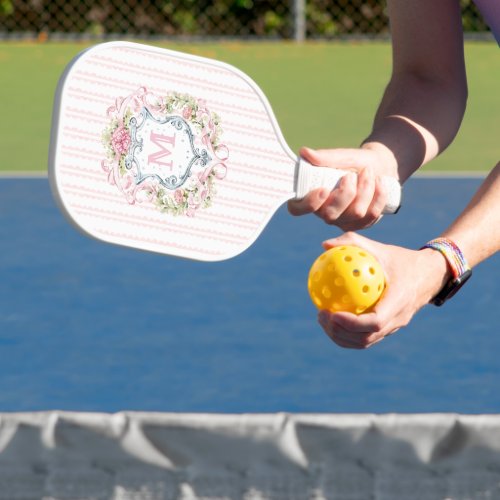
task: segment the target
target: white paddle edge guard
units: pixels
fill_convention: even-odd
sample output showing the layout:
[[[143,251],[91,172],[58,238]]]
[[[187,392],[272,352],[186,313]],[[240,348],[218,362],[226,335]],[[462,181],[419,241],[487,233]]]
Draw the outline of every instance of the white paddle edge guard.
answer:
[[[314,166],[305,160],[299,157],[297,161],[295,183],[295,191],[297,200],[304,198],[310,191],[323,187],[332,190],[336,187],[342,177],[348,173],[348,171],[334,168]],[[399,210],[401,203],[402,190],[399,181],[392,177],[385,176],[380,179],[387,198],[383,213],[385,214],[394,214]]]

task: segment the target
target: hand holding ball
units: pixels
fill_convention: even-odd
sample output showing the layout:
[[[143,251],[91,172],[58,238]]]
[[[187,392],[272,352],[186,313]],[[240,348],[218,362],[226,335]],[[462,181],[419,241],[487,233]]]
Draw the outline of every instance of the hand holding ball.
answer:
[[[383,270],[378,261],[364,249],[354,246],[344,246],[330,248],[318,257],[313,264],[309,273],[308,284],[309,293],[314,304],[320,309],[324,309],[333,312],[347,311],[357,314],[368,312],[378,301],[385,287],[385,280]]]

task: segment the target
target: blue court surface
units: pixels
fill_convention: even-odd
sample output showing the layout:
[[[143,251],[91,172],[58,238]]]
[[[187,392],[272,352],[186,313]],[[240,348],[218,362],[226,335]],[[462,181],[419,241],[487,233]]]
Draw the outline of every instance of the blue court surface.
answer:
[[[193,262],[116,247],[86,238],[69,225],[55,206],[46,178],[4,178],[0,182],[0,411],[67,410],[112,412],[122,410],[185,412],[432,412],[500,413],[500,312],[500,259],[498,255],[477,267],[470,282],[453,300],[441,308],[429,306],[422,310],[408,327],[368,351],[343,350],[331,342],[316,323],[316,311],[309,299],[305,283],[310,265],[321,251],[320,241],[340,233],[313,216],[292,218],[284,207],[276,214],[258,241],[246,252],[232,260],[216,263]],[[480,178],[415,178],[405,185],[402,210],[363,234],[385,242],[417,248],[436,235],[458,214],[480,183]]]

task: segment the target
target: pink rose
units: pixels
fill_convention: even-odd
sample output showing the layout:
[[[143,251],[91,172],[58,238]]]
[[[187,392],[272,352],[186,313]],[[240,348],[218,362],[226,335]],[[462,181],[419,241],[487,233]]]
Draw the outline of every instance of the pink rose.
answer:
[[[189,106],[185,106],[182,112],[183,118],[187,120],[191,118],[192,112],[192,108]]]
[[[121,124],[113,133],[111,140],[111,144],[116,154],[120,155],[128,151],[131,141],[130,136],[127,130]]]

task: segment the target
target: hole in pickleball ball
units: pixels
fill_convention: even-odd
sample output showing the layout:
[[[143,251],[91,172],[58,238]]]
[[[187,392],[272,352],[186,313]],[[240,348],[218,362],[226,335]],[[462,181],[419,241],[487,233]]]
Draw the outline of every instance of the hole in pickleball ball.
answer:
[[[313,275],[313,281],[317,282],[320,281],[321,277],[321,273],[322,274],[320,271],[316,271]]]
[[[370,267],[369,270],[370,274],[374,275],[376,271],[375,270],[373,267]]]
[[[342,302],[345,304],[349,304],[351,301],[351,297],[350,299],[349,295],[343,295],[342,298]]]
[[[328,286],[324,286],[322,289],[322,295],[326,298],[328,299],[331,298],[332,294],[330,288]]]
[[[348,255],[346,256],[345,256],[343,260],[347,262],[348,262],[352,261],[352,257]]]
[[[364,287],[363,285],[362,292],[364,293],[368,293],[369,291],[369,286],[365,285]]]
[[[355,277],[359,277],[360,275],[360,271],[358,269],[354,269],[352,272],[353,276]]]
[[[336,286],[341,287],[344,285],[344,279],[341,277],[337,277],[336,279],[335,277],[334,283]]]
[[[367,255],[367,254],[363,252],[359,252],[359,255],[362,257],[366,257]]]
[[[365,311],[366,307],[361,306],[357,306],[359,307],[356,307],[356,314],[360,314]]]
[[[342,306],[338,303],[333,303],[333,309],[337,311],[341,310],[342,308]]]
[[[382,289],[382,284],[379,284],[377,288],[378,291],[381,291]]]

